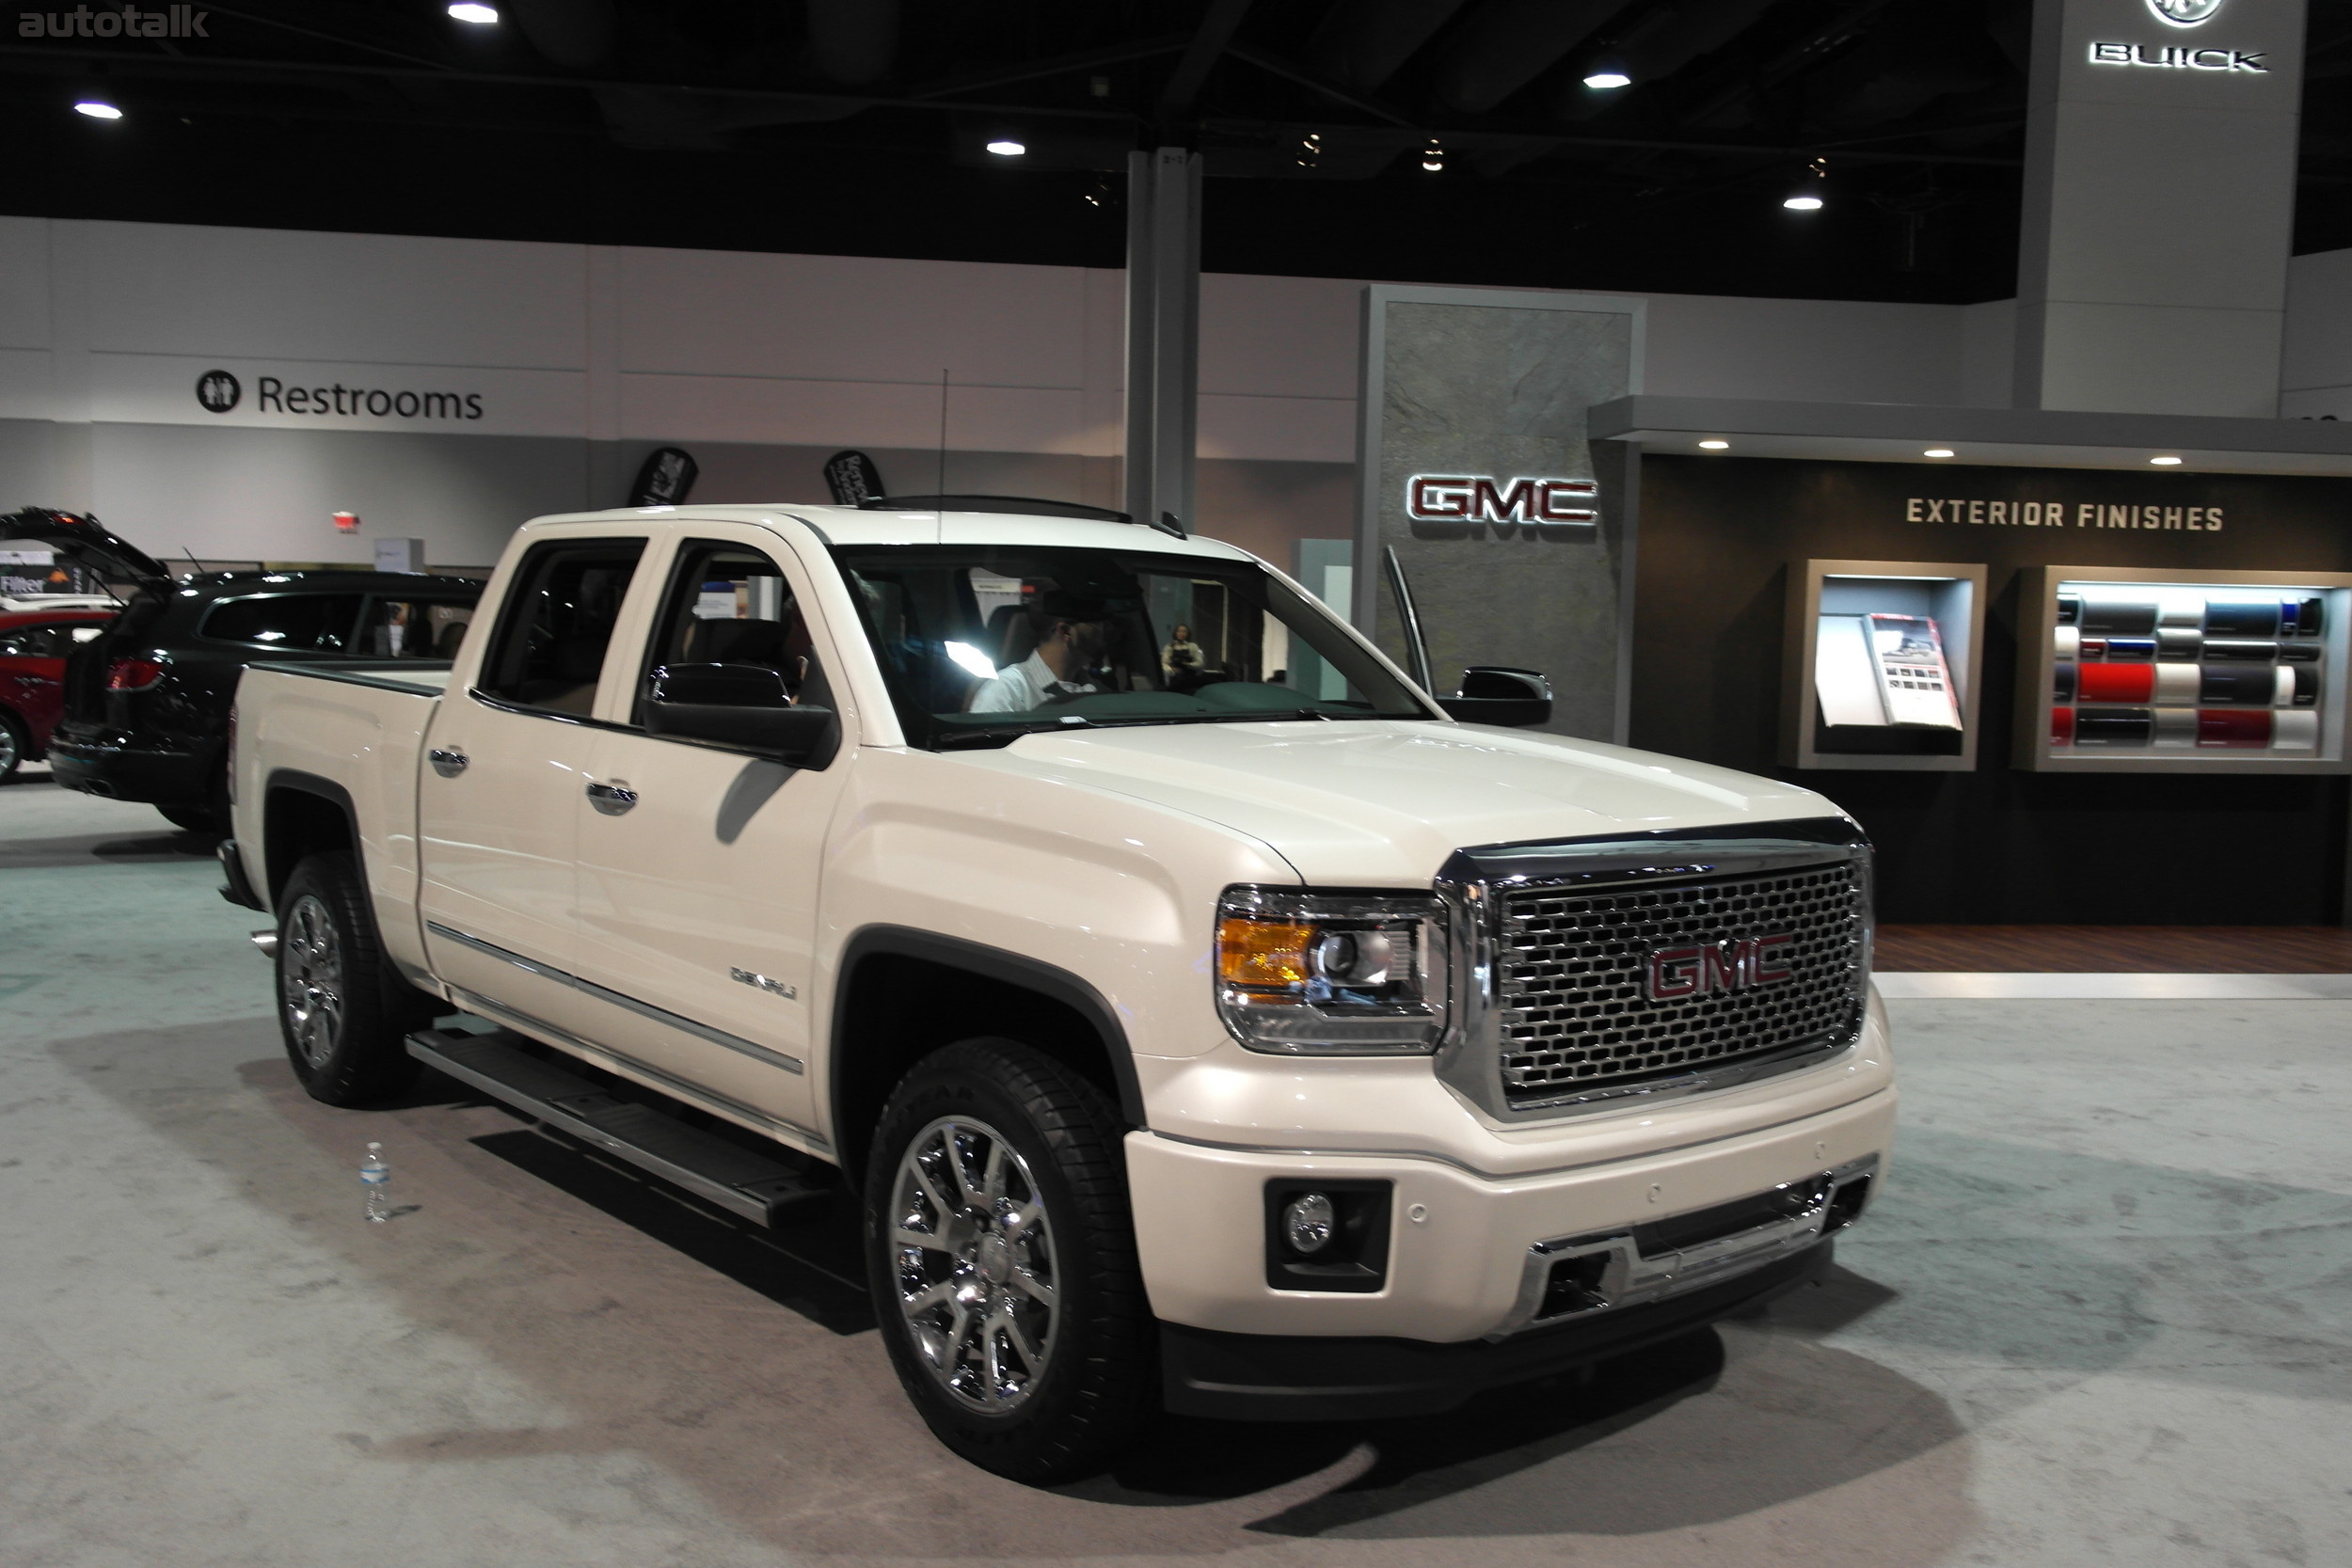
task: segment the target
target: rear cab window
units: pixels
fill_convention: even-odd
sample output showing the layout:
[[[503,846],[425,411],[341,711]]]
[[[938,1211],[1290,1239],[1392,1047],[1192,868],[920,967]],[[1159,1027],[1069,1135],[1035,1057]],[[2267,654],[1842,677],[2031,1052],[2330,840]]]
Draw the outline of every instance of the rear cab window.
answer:
[[[556,540],[534,546],[522,560],[475,688],[476,694],[509,705],[585,719],[593,714],[606,654],[647,540],[639,536]]]

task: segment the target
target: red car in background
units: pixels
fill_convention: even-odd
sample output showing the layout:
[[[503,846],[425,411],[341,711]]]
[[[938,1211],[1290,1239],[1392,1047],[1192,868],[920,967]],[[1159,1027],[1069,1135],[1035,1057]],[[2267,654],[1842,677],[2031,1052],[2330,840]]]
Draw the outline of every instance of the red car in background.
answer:
[[[41,608],[37,600],[16,598],[0,608],[0,783],[9,779],[24,762],[42,757],[53,729],[61,717],[65,662],[75,648],[98,638],[118,612],[118,607],[98,608],[86,599],[71,599],[55,608]]]

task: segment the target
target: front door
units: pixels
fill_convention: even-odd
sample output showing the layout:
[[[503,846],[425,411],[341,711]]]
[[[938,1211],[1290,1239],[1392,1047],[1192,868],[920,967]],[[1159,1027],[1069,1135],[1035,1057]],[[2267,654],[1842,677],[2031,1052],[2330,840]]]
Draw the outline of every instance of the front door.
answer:
[[[550,540],[532,546],[515,574],[516,586],[470,689],[451,690],[435,712],[418,787],[421,911],[433,970],[463,991],[459,1005],[513,1022],[575,1031],[591,1012],[570,977],[578,947],[576,856],[595,734],[590,721],[602,683],[603,667],[647,539],[608,536]]]
[[[609,699],[590,761],[595,783],[606,792],[579,830],[580,963],[586,975],[615,994],[596,1030],[622,1051],[814,1142],[809,1062],[818,1022],[809,1014],[816,899],[827,829],[854,750],[848,737],[825,768],[792,768],[746,752],[646,733],[639,709],[651,671],[670,663],[729,663],[776,671],[798,702],[834,707],[825,673],[833,651],[813,637],[798,607],[805,595],[799,563],[771,533],[758,528],[707,523],[676,545],[633,692]]]

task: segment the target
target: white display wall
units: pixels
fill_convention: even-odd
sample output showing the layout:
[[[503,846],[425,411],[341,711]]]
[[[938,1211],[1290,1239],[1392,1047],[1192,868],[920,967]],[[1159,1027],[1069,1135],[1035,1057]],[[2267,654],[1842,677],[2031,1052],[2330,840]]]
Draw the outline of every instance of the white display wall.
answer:
[[[938,482],[944,420],[946,484],[1112,502],[1119,492],[1122,277],[1117,271],[0,217],[0,503],[87,506],[153,549],[215,559],[366,560],[366,535],[422,537],[437,563],[485,563],[516,521],[535,513],[616,503],[644,450],[684,444],[703,465],[698,499],[820,500],[819,459],[845,444],[874,451],[894,488],[926,491]],[[1202,286],[1200,526],[1288,563],[1295,540],[1350,535],[1360,280],[1209,275]],[[1646,386],[1671,394],[1945,404],[1990,403],[2004,385],[2002,307],[1916,306],[1650,295]],[[216,413],[197,399],[197,379],[217,369],[237,378],[237,405]],[[326,519],[340,508],[362,515],[362,538],[338,540]],[[2296,372],[2313,382],[2334,373],[2303,356]]]

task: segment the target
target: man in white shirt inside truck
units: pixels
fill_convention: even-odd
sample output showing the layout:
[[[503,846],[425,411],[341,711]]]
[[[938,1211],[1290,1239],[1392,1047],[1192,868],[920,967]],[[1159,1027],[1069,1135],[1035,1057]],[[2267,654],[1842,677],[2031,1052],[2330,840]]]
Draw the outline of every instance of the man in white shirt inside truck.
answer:
[[[1107,602],[1060,591],[1049,591],[1036,613],[1041,620],[1041,633],[1035,652],[1024,661],[999,670],[994,677],[977,688],[967,712],[1027,711],[1062,698],[1092,693],[1099,689],[1085,678],[1093,672],[1104,650],[1113,610]]]

